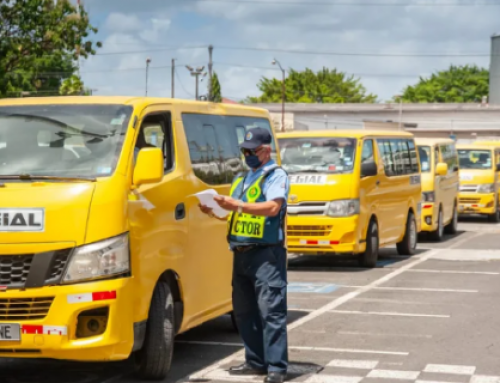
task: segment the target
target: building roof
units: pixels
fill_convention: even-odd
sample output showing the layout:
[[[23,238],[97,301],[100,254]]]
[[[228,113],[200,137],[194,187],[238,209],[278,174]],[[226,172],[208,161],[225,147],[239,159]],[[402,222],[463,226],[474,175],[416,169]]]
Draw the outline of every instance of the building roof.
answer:
[[[323,130],[301,131],[296,131],[281,133],[277,133],[278,138],[299,138],[330,137],[346,137],[359,138],[367,136],[383,136],[406,137],[413,137],[413,134],[404,131],[378,130],[361,130],[354,129],[350,130]]]
[[[400,108],[400,103],[381,103],[377,104],[359,103],[331,104],[317,103],[285,103],[285,112],[292,113],[311,113],[334,112],[385,112],[390,111],[399,112]],[[486,111],[491,110],[496,111],[500,111],[500,104],[493,105],[477,103],[402,103],[403,112],[415,111],[420,112],[434,112],[457,111]],[[264,108],[274,112],[281,112],[281,103],[261,103],[259,104],[247,104],[255,107]]]

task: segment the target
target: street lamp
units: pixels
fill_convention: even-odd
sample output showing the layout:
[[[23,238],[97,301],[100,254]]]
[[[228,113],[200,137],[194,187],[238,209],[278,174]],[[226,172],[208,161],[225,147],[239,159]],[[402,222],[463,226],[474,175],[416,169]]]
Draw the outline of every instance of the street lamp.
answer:
[[[147,58],[146,61],[146,89],[145,94],[147,98],[148,95],[148,78],[149,66],[152,60],[149,58]]]
[[[198,67],[195,69],[188,65],[186,65],[186,68],[190,71],[191,75],[191,76],[195,77],[195,81],[196,91],[195,96],[197,101],[199,98],[199,76],[202,75],[202,80],[208,74],[205,72],[203,72],[205,68],[204,66]]]
[[[286,90],[285,85],[285,71],[282,67],[279,61],[273,58],[272,65],[278,65],[280,69],[282,72],[282,116],[281,131],[284,132],[285,130],[285,94]]]

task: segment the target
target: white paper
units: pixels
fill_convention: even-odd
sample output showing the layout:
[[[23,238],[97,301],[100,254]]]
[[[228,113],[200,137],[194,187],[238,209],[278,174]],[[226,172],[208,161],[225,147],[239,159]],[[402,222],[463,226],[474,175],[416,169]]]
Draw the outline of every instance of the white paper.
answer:
[[[230,212],[220,207],[214,199],[214,196],[216,196],[219,194],[213,189],[208,189],[193,195],[197,197],[201,204],[210,208],[212,208],[212,212],[217,216],[221,218],[226,217]]]

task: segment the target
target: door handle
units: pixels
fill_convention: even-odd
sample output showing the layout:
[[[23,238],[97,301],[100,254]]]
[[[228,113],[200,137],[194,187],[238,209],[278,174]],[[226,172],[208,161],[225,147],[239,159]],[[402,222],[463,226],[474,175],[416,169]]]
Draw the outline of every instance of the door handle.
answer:
[[[376,186],[379,186],[380,185],[380,181],[378,179],[376,182]]]
[[[185,207],[184,203],[181,203],[177,205],[175,209],[175,218],[176,220],[180,220],[185,218]]]

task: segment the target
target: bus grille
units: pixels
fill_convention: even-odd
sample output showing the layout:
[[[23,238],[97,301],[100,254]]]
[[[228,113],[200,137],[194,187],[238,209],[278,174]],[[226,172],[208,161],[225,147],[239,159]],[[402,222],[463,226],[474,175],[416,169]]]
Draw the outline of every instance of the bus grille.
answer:
[[[47,315],[54,299],[54,297],[42,297],[38,298],[0,298],[0,321],[4,321],[11,320],[15,321],[28,320],[37,320],[44,319]]]
[[[287,227],[287,235],[295,237],[322,237],[329,236],[332,230],[332,226],[321,226],[317,225],[313,226],[298,226],[294,225]]]
[[[33,258],[33,254],[29,255],[22,255],[4,256],[0,256],[0,286],[24,286],[28,276]]]

